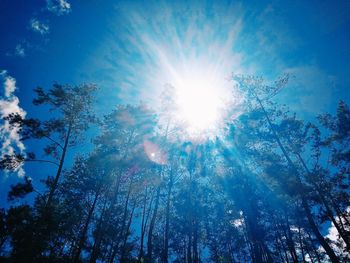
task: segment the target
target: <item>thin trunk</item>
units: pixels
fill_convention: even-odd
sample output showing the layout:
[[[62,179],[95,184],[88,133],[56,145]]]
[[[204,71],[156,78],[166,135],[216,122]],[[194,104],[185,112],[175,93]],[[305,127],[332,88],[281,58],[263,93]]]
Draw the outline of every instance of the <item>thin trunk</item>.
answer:
[[[187,263],[192,263],[192,255],[191,251],[192,241],[192,231],[189,231],[188,236],[187,252]]]
[[[298,234],[300,247],[302,259],[302,262],[305,263],[305,257],[303,245],[302,239],[301,228],[299,225],[298,230]]]
[[[328,217],[330,218],[338,233],[343,240],[346,246],[346,249],[350,251],[350,241],[345,229],[343,227],[341,222],[341,226],[336,220],[333,214],[333,212],[329,206],[326,200],[325,201],[323,195],[321,198],[325,206],[327,213]]]
[[[280,233],[279,229],[281,229],[281,226],[273,219],[275,231],[275,240],[276,246],[278,250],[278,254],[279,253],[282,260],[281,262],[284,262],[289,263],[288,255],[287,250],[283,242],[282,234]],[[284,258],[282,253],[282,251],[281,253],[281,247],[282,249],[284,254]],[[288,238],[285,235],[286,239]],[[285,261],[284,259],[285,256]]]
[[[94,242],[93,248],[91,254],[91,256],[89,262],[92,263],[96,262],[98,254],[98,250],[99,251],[102,238],[102,235],[101,230],[103,219],[106,211],[107,199],[104,203],[103,207],[102,212],[98,221],[96,229],[96,236]]]
[[[283,239],[282,241],[281,237],[279,237],[279,241],[282,247],[285,259],[285,262],[288,263],[289,263],[289,261],[287,249],[283,243]],[[281,255],[282,257],[283,259],[283,255]],[[284,260],[281,261],[284,262]]]
[[[122,172],[118,172],[115,180],[114,183],[113,182],[115,188],[111,197],[111,201],[108,208],[104,208],[102,215],[101,213],[100,221],[102,224],[103,219],[106,219],[106,224],[109,224],[110,216],[114,207],[114,206],[117,202],[117,200],[119,196],[119,190],[121,179],[120,181]],[[95,247],[95,243],[94,245],[93,252],[91,257],[90,262],[92,262],[96,261],[95,257],[97,256],[95,255],[97,251],[96,251],[94,255]],[[98,248],[100,244],[96,244],[96,248]],[[102,238],[101,236],[98,243],[100,243]],[[119,220],[116,224],[117,225],[119,224]],[[108,254],[107,252],[104,254]]]
[[[313,232],[323,248],[324,248],[332,263],[339,263],[339,261],[337,257],[334,252],[324,238],[320,232],[314,220],[313,220],[311,212],[305,199],[303,197],[302,201],[302,205],[306,213],[307,218],[311,228]]]
[[[247,205],[243,209],[243,214],[249,240],[251,241],[253,247],[252,249],[253,255],[252,253],[253,262],[255,263],[268,262],[272,262],[272,258],[270,252],[268,248],[265,244],[263,238],[258,234],[262,232],[260,227],[258,223],[257,213],[256,200],[254,199],[249,199],[245,201]],[[252,193],[248,185],[246,184],[248,191],[247,193],[248,195]]]
[[[338,219],[339,217],[340,222],[342,222],[342,218],[344,220],[348,227],[349,225],[350,227],[350,222],[347,217],[347,215],[342,212],[339,207],[336,201],[332,198],[331,201],[332,205],[335,209],[337,213]]]
[[[248,228],[246,218],[244,221],[244,226],[243,230],[244,236],[244,240],[250,252],[251,259],[253,260],[254,256],[253,247],[252,243],[248,235]]]
[[[93,203],[88,213],[88,215],[84,224],[80,239],[78,243],[78,246],[76,250],[74,258],[74,262],[79,262],[81,252],[85,242],[88,229],[96,204],[99,196],[99,190],[98,190],[95,195]]]
[[[309,223],[314,233],[321,245],[324,249],[329,257],[332,263],[340,263],[336,255],[333,250],[326,241],[320,232],[313,218],[311,213],[310,208],[307,203],[305,194],[303,190],[303,185],[299,176],[298,171],[281,142],[277,133],[273,126],[273,125],[260,99],[255,95],[258,102],[260,106],[263,111],[266,118],[269,126],[281,150],[287,161],[289,166],[292,168],[295,173],[301,198],[303,209],[304,209]]]
[[[283,252],[280,252],[282,260],[282,262],[284,262],[289,263],[288,252],[288,250],[285,245],[283,241],[282,235],[278,229],[281,227],[277,226],[279,225],[275,223],[275,227],[276,231],[275,231],[277,235],[275,237],[276,241],[276,245],[280,244],[280,246],[278,246],[278,250],[280,251],[280,247],[281,245],[284,254],[285,260],[284,259],[282,253]],[[291,251],[289,249],[289,251],[291,255]],[[285,238],[287,239],[286,235]]]
[[[147,210],[147,214],[145,216],[145,221],[141,229],[141,241],[140,254],[141,256],[139,257],[141,261],[141,258],[143,258],[144,254],[144,239],[146,231],[148,220],[149,219],[152,207],[154,196],[155,191],[152,191],[151,200],[150,198],[149,206]]]
[[[321,259],[317,250],[316,251],[314,244],[313,246],[313,241],[309,231],[307,231],[308,238],[309,238],[312,249],[316,257],[318,263],[321,263]]]
[[[345,232],[346,230],[339,225],[334,216],[333,212],[328,203],[328,202],[325,197],[323,192],[314,180],[311,180],[311,181],[317,192],[320,198],[326,209],[327,215],[330,220],[331,220],[338,232],[341,237],[345,243],[348,250],[350,250],[350,243],[349,238],[346,234]],[[311,176],[311,173],[307,166],[305,162],[299,153],[296,153],[297,156],[299,160],[303,166],[309,177]]]
[[[264,262],[262,253],[260,245],[260,243],[257,239],[257,237],[255,229],[255,222],[251,222],[250,213],[247,213],[247,211],[245,211],[245,222],[247,222],[246,225],[248,237],[252,245],[252,262],[257,263],[259,263]]]
[[[112,250],[111,256],[109,260],[110,263],[114,263],[113,262],[118,252],[118,247],[122,237],[123,237],[123,232],[124,234],[126,224],[128,207],[130,195],[131,193],[134,176],[132,175],[128,190],[128,192],[124,207],[124,211],[123,215],[122,226],[121,230],[117,236],[117,241],[115,245],[113,246],[112,247],[111,252]]]
[[[51,187],[45,207],[47,207],[51,204],[54,193],[57,188],[59,179],[61,175],[64,163],[67,150],[70,138],[71,131],[72,127],[71,123],[68,128],[68,129],[64,144],[62,151],[62,153],[59,164],[58,169],[55,176],[54,181]]]
[[[265,257],[265,262],[272,263],[273,261],[273,259],[270,251],[266,244],[261,241],[261,248]]]
[[[111,247],[111,255],[108,261],[109,263],[113,263],[116,256],[118,252],[118,248],[119,242],[118,240],[117,244]]]
[[[305,247],[305,251],[308,256],[309,254],[309,258],[311,262],[312,263],[314,263],[314,261],[310,252],[310,250],[308,244],[306,243],[304,247]]]
[[[153,232],[155,225],[157,215],[158,211],[159,202],[160,196],[160,191],[161,189],[160,184],[157,188],[157,192],[155,201],[155,205],[153,214],[151,220],[148,233],[147,246],[147,256],[148,262],[154,262],[152,261],[153,245]]]
[[[168,257],[169,239],[169,231],[170,213],[170,206],[171,194],[173,183],[173,175],[171,170],[170,175],[168,189],[166,205],[166,220],[165,229],[164,244],[163,259],[163,263],[168,263]]]
[[[193,241],[193,261],[194,263],[198,263],[199,262],[198,247],[198,222],[196,217],[193,221],[194,222],[194,226]]]
[[[143,205],[142,217],[141,224],[141,232],[140,243],[139,260],[141,261],[143,257],[143,253],[144,239],[144,233],[145,235],[144,229],[146,213],[147,197],[147,187],[146,187],[144,196]]]
[[[291,231],[289,221],[287,215],[285,215],[286,221],[287,226],[282,226],[283,231],[286,238],[287,244],[288,247],[293,261],[294,263],[298,263],[298,259],[296,251],[293,240],[293,235]]]
[[[130,234],[130,229],[133,217],[134,212],[136,207],[136,199],[135,199],[133,204],[131,212],[126,229],[124,236],[124,238],[121,253],[121,257],[120,262],[124,262],[125,260],[126,247],[128,238]]]

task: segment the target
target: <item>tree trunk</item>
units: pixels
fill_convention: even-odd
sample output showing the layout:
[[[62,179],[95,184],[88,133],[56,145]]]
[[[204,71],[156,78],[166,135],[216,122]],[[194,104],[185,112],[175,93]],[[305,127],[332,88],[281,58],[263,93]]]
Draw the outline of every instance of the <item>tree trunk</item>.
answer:
[[[298,184],[299,193],[301,197],[302,205],[306,214],[309,223],[314,233],[321,245],[324,249],[329,257],[332,263],[340,263],[337,257],[332,249],[321,234],[313,218],[309,207],[306,200],[305,194],[303,191],[304,188],[298,173],[297,169],[290,158],[286,150],[282,144],[276,131],[273,126],[273,125],[260,99],[255,95],[256,98],[267,120],[269,126],[279,146],[289,165],[293,170],[295,174]]]
[[[316,182],[311,178],[312,185],[314,186],[323,204],[326,209],[326,212],[329,219],[330,219],[337,230],[339,234],[345,243],[346,245],[347,250],[350,250],[350,243],[348,235],[344,232],[346,231],[343,227],[339,225],[335,218],[332,210],[327,200],[326,199],[322,190]],[[311,173],[307,166],[305,162],[299,153],[296,154],[309,177],[311,177]],[[340,221],[341,223],[341,218]]]
[[[280,231],[276,231],[277,235],[276,237],[275,235],[275,241],[278,249],[279,255],[280,253],[281,262],[284,262],[289,263],[289,261],[287,249],[283,243],[282,236],[279,232]],[[278,229],[278,227],[279,226],[275,225],[276,229]],[[283,254],[281,250],[281,248],[283,250]],[[278,245],[279,244],[281,245]]]
[[[118,249],[119,243],[123,237],[123,234],[125,231],[126,222],[127,218],[128,206],[133,183],[134,175],[132,175],[128,190],[128,191],[124,207],[124,210],[122,222],[122,226],[121,230],[117,236],[117,242],[111,249],[112,253],[110,259],[109,258],[109,263],[113,263],[114,260],[118,252]]]
[[[247,236],[252,246],[251,254],[252,260],[252,262],[257,263],[265,262],[263,259],[262,251],[260,242],[257,238],[256,224],[256,220],[252,218],[252,214],[249,208],[246,208],[243,212],[244,220],[246,224],[245,223],[246,226]]]
[[[89,262],[92,263],[96,262],[98,254],[98,250],[99,251],[102,238],[101,229],[103,220],[106,210],[107,201],[105,201],[103,207],[100,217],[97,224],[96,231],[96,235]]]
[[[78,246],[76,250],[74,258],[74,262],[79,262],[81,252],[85,242],[86,236],[90,222],[99,196],[99,191],[97,191],[95,195],[93,203],[89,211],[84,225],[83,228],[79,242],[78,241]]]
[[[192,255],[191,251],[192,243],[192,231],[189,231],[188,236],[187,252],[187,263],[192,263]]]
[[[133,217],[134,212],[136,207],[136,200],[135,198],[134,202],[128,222],[124,236],[123,245],[122,244],[121,255],[120,262],[126,262],[125,255],[126,251],[126,246],[128,238],[130,233],[130,229]]]
[[[141,242],[139,256],[139,260],[143,259],[144,255],[144,239],[146,231],[148,219],[149,219],[152,207],[154,196],[155,191],[152,191],[151,197],[149,202],[149,206],[147,210],[147,213],[144,212],[142,219],[141,230]],[[146,203],[145,204],[146,206]]]
[[[143,203],[143,207],[141,223],[141,233],[140,242],[140,246],[139,257],[138,255],[140,262],[143,257],[143,253],[144,239],[144,233],[145,235],[144,229],[146,213],[147,194],[147,188],[146,186],[144,197]]]
[[[194,263],[198,263],[199,262],[198,247],[198,222],[197,218],[194,218],[193,222],[194,224],[193,242],[193,261]]]
[[[99,226],[101,227],[97,227],[97,231],[100,231],[102,224],[103,219],[107,219],[105,220],[108,221],[113,208],[117,201],[119,194],[120,181],[121,177],[121,172],[118,172],[115,180],[113,184],[115,189],[113,190],[113,194],[110,199],[111,199],[111,201],[108,208],[107,207],[107,199],[106,201],[102,212],[99,221]],[[100,246],[100,244],[102,240],[102,236],[98,234],[95,241],[91,255],[90,262],[91,263],[95,262],[97,259],[97,253]]]
[[[160,191],[161,189],[160,184],[157,189],[156,197],[155,201],[155,205],[153,214],[151,220],[148,233],[147,246],[147,262],[154,262],[152,261],[153,245],[153,232],[155,225],[157,215],[158,211],[159,202],[160,196]]]
[[[281,228],[286,239],[287,246],[289,250],[291,256],[294,263],[298,263],[298,259],[295,247],[293,240],[293,235],[291,230],[290,227],[288,216],[286,211],[284,212],[285,214],[284,216],[285,220],[285,224],[280,224],[280,228]]]
[[[62,151],[62,153],[59,164],[58,169],[49,193],[47,201],[45,205],[46,208],[51,204],[54,193],[57,188],[59,179],[62,172],[63,167],[66,154],[70,138],[71,131],[72,127],[71,123],[68,128],[68,129],[64,144]]]
[[[313,246],[313,241],[309,231],[307,231],[307,234],[310,241],[311,246],[316,258],[317,258],[317,262],[320,263],[321,263],[321,259],[319,255],[319,252],[316,250],[314,244]]]
[[[302,262],[305,263],[305,257],[304,248],[302,240],[301,228],[299,225],[298,230],[298,235],[300,247],[301,252]]]
[[[320,232],[314,220],[313,220],[311,212],[305,199],[306,198],[302,198],[302,205],[306,214],[307,218],[313,232],[323,248],[324,248],[332,263],[340,263],[340,262],[334,252],[324,238]]]
[[[169,239],[169,230],[170,212],[170,205],[171,195],[173,183],[173,175],[171,170],[170,175],[168,189],[166,205],[166,215],[165,213],[166,219],[165,229],[164,242],[163,261],[163,263],[168,263],[168,257]]]
[[[340,222],[342,222],[342,223],[343,225],[345,223],[346,223],[349,228],[350,226],[350,222],[347,217],[347,215],[342,212],[339,207],[335,200],[332,197],[331,200],[332,205],[336,211],[338,217]],[[344,223],[342,221],[342,219],[345,221]]]

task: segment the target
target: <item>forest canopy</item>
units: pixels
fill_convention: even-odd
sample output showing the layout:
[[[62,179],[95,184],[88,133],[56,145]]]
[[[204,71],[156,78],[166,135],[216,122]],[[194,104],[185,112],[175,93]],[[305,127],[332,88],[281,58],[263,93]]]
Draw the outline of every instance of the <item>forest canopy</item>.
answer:
[[[54,84],[50,89],[36,88],[33,103],[38,107],[48,107],[50,115],[38,119],[12,112],[3,118],[5,122],[18,132],[21,141],[37,144],[35,152],[15,152],[2,156],[0,167],[6,172],[16,171],[21,167],[35,163],[39,166],[50,165],[50,175],[40,183],[33,184],[34,176],[25,175],[22,182],[12,186],[8,196],[10,207],[1,211],[1,241],[2,259],[11,262],[202,262],[206,261],[217,262],[344,262],[349,259],[349,161],[350,111],[346,102],[340,101],[335,115],[325,113],[318,116],[317,123],[305,122],[289,111],[286,105],[278,105],[272,98],[287,85],[289,76],[285,75],[268,86],[261,77],[235,75],[232,86],[243,94],[240,113],[233,118],[226,118],[214,137],[188,138],[183,130],[183,123],[178,124],[170,113],[175,104],[170,95],[172,87],[166,87],[161,98],[163,111],[157,113],[145,104],[133,105],[119,105],[110,113],[98,119],[92,110],[97,90],[96,85],[84,84],[78,86]],[[82,154],[78,144],[90,137],[93,145],[91,150]],[[330,226],[337,233],[331,239],[326,230]],[[90,127],[96,129],[92,136],[87,134]],[[33,198],[33,202],[28,202],[27,194]]]

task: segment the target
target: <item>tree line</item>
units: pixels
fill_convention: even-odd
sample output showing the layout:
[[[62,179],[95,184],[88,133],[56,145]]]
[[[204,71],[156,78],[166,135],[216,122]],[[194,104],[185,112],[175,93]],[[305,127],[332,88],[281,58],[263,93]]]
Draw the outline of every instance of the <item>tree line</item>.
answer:
[[[11,186],[8,196],[9,208],[0,209],[0,260],[4,262],[181,262],[189,263],[210,262],[224,263],[243,262],[333,262],[348,262],[350,253],[350,204],[349,191],[350,169],[350,109],[344,101],[340,101],[335,114],[320,114],[314,123],[304,121],[289,111],[288,107],[274,102],[274,96],[288,83],[288,75],[268,86],[261,77],[234,76],[235,86],[244,96],[239,117],[227,119],[223,130],[210,140],[193,141],[181,139],[181,128],[172,121],[172,107],[171,86],[163,92],[162,111],[155,112],[144,104],[134,105],[117,105],[114,110],[102,118],[96,118],[93,110],[97,89],[95,85],[85,84],[75,86],[55,84],[49,89],[36,88],[33,104],[51,113],[41,119],[23,118],[17,114],[9,114],[5,119],[20,131],[21,139],[38,145],[33,153],[4,155],[0,162],[2,171],[11,171],[24,164],[35,163],[39,170],[42,165],[50,165],[49,176],[39,188],[34,175],[28,174],[20,183]],[[89,151],[79,148],[91,127],[98,129],[92,140],[93,148]],[[327,238],[329,228],[334,229],[335,239]],[[34,203],[27,203],[27,195],[34,196]]]

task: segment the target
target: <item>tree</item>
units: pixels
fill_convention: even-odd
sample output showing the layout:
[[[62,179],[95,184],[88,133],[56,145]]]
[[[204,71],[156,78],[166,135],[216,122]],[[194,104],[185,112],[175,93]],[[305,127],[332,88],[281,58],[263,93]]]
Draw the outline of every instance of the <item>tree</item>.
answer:
[[[273,87],[264,85],[261,78],[237,78],[243,89],[245,89],[248,95],[247,97],[256,101],[257,105],[255,107],[260,108],[265,118],[270,131],[278,146],[287,162],[289,167],[294,175],[295,182],[295,186],[298,191],[297,193],[301,199],[302,205],[311,228],[321,245],[325,250],[327,254],[332,262],[339,262],[338,258],[333,250],[322,235],[312,215],[311,210],[309,206],[307,197],[305,193],[306,190],[299,172],[295,164],[289,155],[284,145],[281,140],[279,135],[263,103],[264,100],[267,101],[276,94],[286,84],[288,80],[288,76],[285,76],[277,81]],[[261,99],[263,95],[263,100]]]
[[[56,174],[53,179],[49,181],[49,185],[50,189],[48,195],[46,206],[50,205],[58,184],[64,165],[65,158],[69,147],[76,145],[81,141],[83,134],[95,120],[92,110],[92,106],[94,98],[93,95],[96,90],[96,86],[90,84],[76,85],[78,86],[54,84],[52,88],[47,93],[43,88],[39,87],[34,90],[37,96],[33,101],[33,105],[47,105],[52,117],[44,120],[32,119],[24,119],[18,114],[12,114],[8,116],[11,125],[19,125],[22,137],[22,140],[33,138],[34,139],[47,139],[49,142],[44,149],[45,153],[58,160],[58,162],[54,161],[36,159],[34,153],[31,153],[26,156],[20,155],[6,156],[5,160],[2,160],[3,168],[10,168],[16,166],[19,162],[28,161],[47,162],[57,165]]]
[[[348,248],[350,227],[349,220],[349,128],[350,112],[345,102],[340,102],[336,115],[324,114],[319,117],[321,125],[306,122],[289,112],[288,108],[272,101],[273,96],[281,90],[289,79],[286,75],[270,87],[258,78],[239,78],[238,82],[246,95],[245,109],[239,117],[227,120],[225,128],[213,140],[188,141],[178,132],[179,126],[173,119],[171,100],[173,90],[170,86],[163,95],[163,112],[157,114],[145,105],[119,105],[99,122],[99,130],[94,135],[92,149],[69,159],[67,153],[70,147],[80,145],[85,132],[95,121],[91,108],[95,87],[55,86],[47,92],[36,88],[37,97],[34,102],[52,110],[52,116],[45,119],[24,119],[16,115],[7,116],[9,124],[14,125],[24,139],[44,139],[49,141],[44,150],[49,158],[38,159],[34,153],[7,155],[0,161],[2,169],[14,169],[23,163],[33,162],[53,164],[57,167],[54,178],[47,180],[48,190],[46,194],[39,193],[29,176],[11,187],[8,197],[11,207],[0,211],[0,249],[4,250],[1,259],[10,262],[184,262],[188,263],[211,262],[251,262],[255,263],[270,262],[346,262],[349,258]],[[339,239],[335,242],[330,241],[322,227],[331,225],[338,231]],[[26,195],[33,192],[37,194],[33,205],[27,203]],[[68,161],[72,162],[72,166],[64,165]]]

